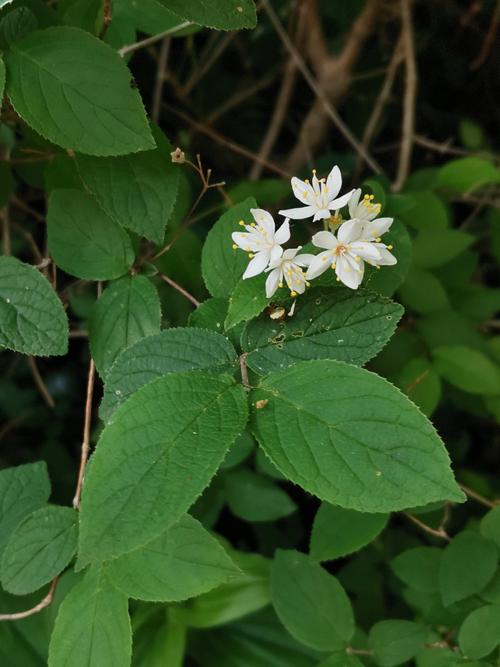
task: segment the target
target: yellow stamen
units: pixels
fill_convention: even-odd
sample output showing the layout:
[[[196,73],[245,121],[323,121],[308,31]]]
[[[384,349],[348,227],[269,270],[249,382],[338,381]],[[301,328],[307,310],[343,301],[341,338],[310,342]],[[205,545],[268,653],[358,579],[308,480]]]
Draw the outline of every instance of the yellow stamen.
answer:
[[[245,224],[243,220],[240,220],[238,224],[241,226],[244,226]]]
[[[253,253],[249,253],[248,256],[251,260],[254,256],[254,255]]]
[[[239,247],[235,244],[233,244],[232,247],[233,250],[235,250]]]
[[[278,286],[281,288],[283,287],[283,282],[280,282]]]
[[[386,247],[390,250],[394,249],[393,248],[393,245],[391,244]]]

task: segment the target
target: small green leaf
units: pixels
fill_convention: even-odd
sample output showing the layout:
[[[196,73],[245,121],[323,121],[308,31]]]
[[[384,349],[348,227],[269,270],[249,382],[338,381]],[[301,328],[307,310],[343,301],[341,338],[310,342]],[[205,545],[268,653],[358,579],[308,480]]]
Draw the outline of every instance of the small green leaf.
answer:
[[[441,560],[443,550],[435,547],[416,547],[401,553],[390,562],[390,565],[395,574],[407,585],[414,590],[426,593],[434,593],[439,591],[439,575]]]
[[[107,568],[107,573],[116,586],[129,597],[144,600],[170,602],[179,601],[200,595],[222,584],[240,572],[216,539],[210,535],[200,523],[187,514],[174,525],[153,541],[112,561]]]
[[[240,322],[247,321],[260,314],[269,302],[265,292],[265,286],[266,276],[262,274],[251,279],[240,279],[237,283],[229,299],[229,305],[225,322],[225,328],[228,330]]]
[[[240,469],[229,472],[224,476],[226,499],[232,513],[245,521],[254,522],[267,522],[276,520],[292,514],[297,508],[296,504],[291,500],[287,493],[274,482],[247,469]]]
[[[77,537],[77,512],[71,508],[58,506],[49,506],[38,510],[27,516],[17,527],[11,535],[3,554],[1,565],[1,582],[4,589],[17,595],[23,595],[37,590],[50,581],[66,567],[76,551]]]
[[[87,280],[108,280],[122,276],[130,267],[134,260],[134,254],[128,234],[110,218],[106,215],[91,196],[81,190],[55,190],[50,195],[47,219],[49,250],[56,264],[69,274]]]
[[[248,324],[243,332],[241,340],[243,349],[250,352],[247,358],[247,364],[258,373],[263,374],[289,366],[300,361],[312,359],[333,359],[363,365],[383,347],[394,332],[403,311],[401,306],[384,297],[362,290],[354,291],[340,287],[335,289],[321,288],[313,289],[297,301],[294,315],[279,322],[274,321],[266,314]]]
[[[423,315],[444,309],[449,307],[448,296],[440,280],[430,272],[421,270],[413,267],[409,272],[404,283],[401,286],[398,293],[403,304],[418,313]]]
[[[439,170],[437,183],[441,187],[462,193],[468,193],[486,185],[500,182],[500,171],[490,162],[484,158],[474,157],[466,157],[451,161],[446,164]]]
[[[317,512],[313,524],[310,543],[310,557],[316,561],[333,560],[347,555],[359,550],[374,540],[386,526],[389,518],[389,514],[365,514],[336,506],[323,502]]]
[[[172,147],[161,132],[152,128],[158,147],[154,150],[118,157],[99,158],[82,155],[77,156],[78,169],[83,181],[107,215],[120,225],[137,233],[156,243],[162,243],[167,223],[172,213],[177,195],[179,183],[179,166],[172,163],[170,155]]]
[[[327,360],[300,363],[286,370],[270,374],[252,394],[252,404],[263,399],[264,405],[252,412],[252,428],[257,440],[277,468],[288,478],[308,491],[333,504],[363,512],[384,512],[400,510],[439,500],[463,501],[464,497],[453,478],[447,453],[432,425],[403,394],[388,382],[368,371],[339,362]]]
[[[12,257],[2,256],[0,260],[0,346],[25,354],[43,356],[66,354],[68,346],[68,321],[61,302],[48,281],[36,268]]]
[[[439,581],[441,594],[445,607],[480,592],[486,587],[493,577],[497,568],[498,560],[498,551],[495,544],[486,539],[481,534],[470,531],[463,531],[454,537],[443,553],[440,566]]]
[[[444,379],[466,392],[474,394],[491,395],[500,394],[500,369],[488,358],[477,350],[461,345],[441,346],[432,350],[435,368]]]
[[[100,408],[100,415],[103,420],[108,421],[117,407],[142,386],[164,375],[195,369],[212,368],[222,371],[236,364],[236,353],[230,342],[221,334],[194,328],[184,328],[168,329],[154,336],[142,339],[120,354],[107,374],[104,393]]]
[[[479,659],[487,656],[500,644],[500,604],[481,607],[473,611],[465,620],[460,629],[458,637],[458,642],[461,650],[468,658]]]
[[[250,209],[258,206],[253,198],[249,198],[243,202],[234,206],[217,221],[208,234],[202,252],[202,275],[208,290],[215,297],[229,297],[231,293],[242,276],[249,260],[246,254],[242,250],[233,250],[232,245],[231,233],[240,230],[238,224],[241,219],[249,223],[251,219]]]
[[[274,558],[271,575],[271,590],[273,605],[282,623],[292,636],[306,645],[319,650],[341,650],[351,639],[355,630],[353,613],[350,602],[343,588],[335,577],[329,574],[319,565],[314,563],[304,554],[294,551],[286,551],[278,550]]]
[[[228,452],[226,457],[221,465],[221,470],[228,470],[235,467],[247,459],[254,449],[256,443],[251,435],[245,430],[236,440]]]
[[[77,28],[58,26],[33,32],[14,44],[6,55],[7,72],[7,92],[17,113],[43,137],[65,148],[93,155],[120,155],[154,148],[154,144],[139,94],[131,85],[131,75],[124,62],[116,52],[99,39]]]
[[[421,231],[417,236],[413,243],[413,260],[415,265],[422,269],[430,269],[442,266],[456,257],[470,246],[475,240],[474,236],[465,232],[453,229]]]
[[[37,462],[9,468],[0,471],[0,556],[3,551],[11,534],[19,523],[28,515],[44,506],[50,495],[50,483],[45,462]]]
[[[131,630],[128,612],[128,602],[126,596],[111,585],[102,569],[97,567],[89,570],[84,577],[69,593],[64,600],[59,610],[50,642],[49,650],[48,667],[61,667],[65,665],[73,667],[87,667],[97,665],[109,667],[124,667],[130,665],[131,657]]]
[[[89,321],[89,339],[90,349],[98,371],[102,376],[106,376],[111,366],[120,353],[141,339],[159,333],[161,320],[161,307],[157,291],[151,281],[141,275],[132,277],[127,276],[109,284],[93,307]]]
[[[227,376],[217,376],[200,370],[163,376],[141,388],[120,409],[102,433],[88,470],[82,498],[79,556],[79,566],[116,557],[150,541],[175,522],[186,512],[210,481],[232,443],[244,428],[247,417],[246,398],[242,387]]]
[[[369,635],[369,644],[374,653],[373,657],[376,663],[382,667],[393,667],[411,660],[423,646],[427,637],[427,631],[425,627],[417,623],[411,621],[399,620],[388,620],[376,623],[371,629]]]
[[[354,655],[348,655],[345,651],[341,651],[335,653],[331,656],[318,664],[317,667],[364,667],[363,663]]]
[[[445,203],[442,198],[431,191],[424,190],[424,191],[412,193],[412,197],[414,201],[414,206],[400,215],[405,223],[418,230],[428,230],[433,233],[437,230],[447,229],[450,225],[450,213],[449,208]]]
[[[409,270],[412,257],[412,242],[405,225],[397,219],[393,224],[388,232],[383,236],[384,243],[393,245],[392,253],[397,259],[397,264],[393,266],[386,266],[378,270],[371,267],[367,267],[366,278],[363,286],[372,291],[391,298],[394,293],[404,281]]]
[[[38,21],[35,15],[26,7],[17,7],[8,13],[0,22],[0,45],[2,49],[7,49],[13,44],[23,38],[24,36],[38,28]]]
[[[185,20],[194,22],[200,25],[221,30],[233,30],[245,28],[253,28],[257,25],[256,10],[253,0],[211,0],[209,3],[203,0],[191,0],[187,3],[183,0],[158,0],[167,7],[167,9]]]
[[[485,514],[480,523],[480,531],[483,537],[496,543],[500,549],[500,506],[496,506],[486,514]]]

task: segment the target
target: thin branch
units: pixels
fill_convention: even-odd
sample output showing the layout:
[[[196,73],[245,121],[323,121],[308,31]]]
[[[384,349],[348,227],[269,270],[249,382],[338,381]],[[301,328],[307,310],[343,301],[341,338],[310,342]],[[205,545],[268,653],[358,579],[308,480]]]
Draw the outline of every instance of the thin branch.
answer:
[[[102,26],[99,35],[99,39],[104,39],[111,23],[113,14],[112,13],[112,0],[103,0],[102,9]]]
[[[46,386],[40,373],[34,357],[28,355],[27,360],[29,366],[36,386],[40,394],[43,398],[46,403],[51,409],[55,409],[55,403],[51,395]]]
[[[451,539],[444,528],[441,525],[439,528],[435,529],[430,526],[426,524],[416,517],[410,513],[404,512],[404,516],[406,517],[413,523],[425,532],[435,537],[449,541]]]
[[[165,282],[181,294],[188,300],[196,307],[200,306],[200,302],[192,295],[175,281],[171,278],[162,273],[158,273],[159,277]]]
[[[11,255],[11,242],[10,225],[10,221],[8,209],[8,206],[5,206],[0,209],[0,215],[2,222],[2,240],[3,254],[7,256]]]
[[[190,21],[185,21],[167,30],[132,44],[125,46],[118,50],[118,54],[123,57],[128,54],[136,51],[156,43],[173,34],[192,25]]]
[[[492,50],[495,43],[496,36],[500,22],[500,0],[497,0],[497,4],[487,32],[480,51],[476,59],[471,63],[470,68],[472,70],[476,70],[486,61]]]
[[[409,384],[407,386],[404,391],[408,396],[409,396],[412,391],[422,382],[424,381],[429,374],[430,370],[431,369],[426,369],[420,374]]]
[[[44,223],[45,221],[44,217],[34,209],[16,196],[15,195],[11,197],[11,203],[16,207],[31,215],[37,222]]]
[[[21,612],[2,614],[0,614],[0,621],[13,621],[23,619],[36,614],[40,612],[52,603],[59,578],[57,575],[52,581],[48,594],[35,606],[27,610]]]
[[[224,35],[217,45],[216,45],[211,54],[207,57],[195,68],[193,73],[186,83],[182,86],[180,92],[182,97],[186,97],[208,72],[217,61],[225,50],[234,39],[238,33],[237,31],[231,31]]]
[[[160,114],[163,91],[163,87],[166,79],[166,71],[171,42],[171,37],[165,37],[162,42],[160,49],[156,74],[156,79],[153,93],[151,117],[155,123],[158,123]]]
[[[277,71],[259,80],[252,85],[245,86],[243,90],[237,92],[233,95],[223,102],[223,104],[214,110],[205,118],[208,125],[212,125],[222,116],[235,107],[239,106],[241,104],[247,99],[254,96],[259,91],[267,87],[273,82],[277,75]]]
[[[246,359],[249,353],[245,352],[240,355],[239,359],[240,367],[240,371],[243,385],[247,390],[251,388],[250,381],[249,383],[248,369]]]
[[[368,649],[356,649],[352,647],[347,647],[345,652],[349,655],[358,655],[371,656],[373,655],[373,651]]]
[[[402,26],[402,34],[406,71],[403,107],[402,134],[400,153],[396,177],[392,186],[393,191],[399,191],[403,185],[409,173],[412,153],[415,123],[415,110],[418,80],[415,53],[412,21],[410,4],[411,0],[401,0]]]
[[[40,251],[31,233],[26,230],[22,226],[17,223],[13,223],[12,226],[15,230],[23,236],[30,247],[33,255],[34,261],[36,262],[37,268],[40,268],[44,260],[43,256]]]
[[[466,495],[475,500],[482,505],[491,509],[497,506],[500,502],[496,500],[492,501],[486,498],[469,487],[468,487],[460,483],[460,487]]]

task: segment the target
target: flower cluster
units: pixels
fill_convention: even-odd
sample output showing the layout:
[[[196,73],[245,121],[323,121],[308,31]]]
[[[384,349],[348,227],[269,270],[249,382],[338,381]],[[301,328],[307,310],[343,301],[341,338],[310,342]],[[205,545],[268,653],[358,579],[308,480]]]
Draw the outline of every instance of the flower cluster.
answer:
[[[233,249],[239,248],[249,253],[250,261],[243,275],[244,280],[265,272],[269,274],[266,283],[266,294],[269,299],[285,281],[293,297],[303,293],[312,280],[331,268],[335,271],[338,281],[353,289],[358,289],[364,275],[365,262],[376,267],[395,264],[397,260],[391,252],[392,246],[383,243],[381,237],[392,226],[393,218],[379,217],[381,206],[373,201],[373,195],[365,195],[361,200],[361,189],[356,189],[338,197],[343,182],[339,168],[335,165],[327,178],[318,179],[314,169],[312,179],[303,181],[295,177],[291,179],[292,191],[304,206],[278,211],[286,219],[277,230],[272,214],[262,209],[251,209],[253,220],[250,224],[239,223],[246,231],[232,233]],[[324,230],[313,235],[312,244],[323,251],[316,255],[308,253],[299,254],[301,247],[284,250],[282,246],[290,239],[290,219],[303,220],[308,218],[314,221],[323,220]],[[349,217],[345,220],[339,211],[347,206]]]

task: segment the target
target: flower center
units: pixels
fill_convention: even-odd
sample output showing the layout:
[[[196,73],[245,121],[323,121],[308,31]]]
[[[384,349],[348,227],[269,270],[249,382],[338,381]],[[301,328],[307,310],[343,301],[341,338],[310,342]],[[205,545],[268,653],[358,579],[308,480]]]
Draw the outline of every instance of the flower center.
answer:
[[[334,256],[339,257],[337,256],[341,256],[347,252],[349,248],[348,246],[339,243],[333,251]]]

